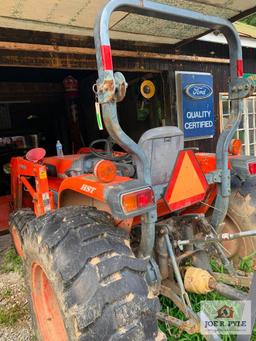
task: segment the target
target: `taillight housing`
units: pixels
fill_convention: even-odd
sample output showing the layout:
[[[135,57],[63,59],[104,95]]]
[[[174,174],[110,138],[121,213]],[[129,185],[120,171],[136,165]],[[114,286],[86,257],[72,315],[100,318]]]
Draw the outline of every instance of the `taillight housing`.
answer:
[[[252,177],[256,176],[256,157],[252,156],[241,155],[239,156],[233,156],[229,158],[232,168],[232,172],[237,175],[240,179],[245,180],[250,177]]]
[[[143,189],[125,193],[124,192],[121,196],[121,205],[122,209],[125,214],[129,214],[138,211],[139,214],[141,212],[140,211],[145,209],[154,205],[154,194],[151,188],[149,187],[147,188],[143,188]]]
[[[248,170],[250,175],[256,175],[256,162],[252,162],[248,163]]]

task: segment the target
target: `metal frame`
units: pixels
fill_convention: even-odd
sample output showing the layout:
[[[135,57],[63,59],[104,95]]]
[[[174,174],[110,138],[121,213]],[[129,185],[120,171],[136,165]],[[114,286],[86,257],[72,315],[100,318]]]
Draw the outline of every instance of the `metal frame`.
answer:
[[[212,224],[216,227],[222,222],[226,214],[228,206],[230,191],[230,172],[228,169],[228,148],[234,133],[239,125],[242,111],[242,102],[241,98],[247,96],[250,88],[249,83],[241,79],[243,72],[242,49],[239,37],[233,25],[227,20],[214,16],[210,16],[200,13],[167,5],[150,1],[132,0],[127,1],[119,0],[111,0],[105,6],[98,15],[96,21],[94,29],[94,36],[98,71],[97,90],[98,101],[102,106],[103,119],[107,130],[111,137],[125,150],[135,156],[140,164],[142,172],[138,174],[138,178],[147,185],[151,185],[151,180],[149,163],[143,151],[122,129],[119,124],[117,113],[117,102],[125,96],[126,84],[124,80],[120,80],[120,76],[113,73],[113,67],[109,35],[109,29],[110,17],[114,11],[123,11],[168,20],[199,26],[221,31],[225,36],[228,42],[230,57],[230,75],[231,79],[230,92],[231,99],[234,99],[234,108],[232,117],[226,129],[220,135],[217,145],[217,168],[221,174],[221,181],[218,185],[218,192],[215,207],[212,218]],[[155,236],[155,223],[157,216],[155,209],[142,216],[142,233],[140,249],[143,256],[147,256],[151,255],[153,249]]]
[[[11,182],[13,201],[14,209],[22,209],[23,190],[23,186],[29,194],[31,196],[34,207],[35,216],[39,216],[46,213],[55,208],[53,194],[51,190],[50,192],[49,186],[46,166],[39,163],[34,163],[25,159],[21,157],[17,157],[12,159],[11,164]],[[28,180],[30,178],[35,178],[35,185],[34,188]]]

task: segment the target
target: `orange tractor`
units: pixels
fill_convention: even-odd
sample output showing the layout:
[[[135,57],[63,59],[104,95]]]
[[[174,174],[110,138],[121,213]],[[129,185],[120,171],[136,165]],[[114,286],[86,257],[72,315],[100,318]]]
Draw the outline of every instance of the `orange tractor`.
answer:
[[[13,158],[11,162],[11,199],[14,212],[10,219],[10,230],[17,251],[24,261],[35,331],[39,339],[44,341],[95,340],[164,340],[165,336],[158,330],[157,320],[161,320],[191,334],[200,332],[200,318],[193,310],[188,293],[205,294],[214,290],[229,298],[240,300],[252,300],[256,285],[254,275],[251,279],[251,287],[248,294],[224,283],[244,285],[250,281],[236,270],[238,262],[242,257],[255,251],[255,189],[256,159],[240,155],[232,138],[240,122],[243,108],[243,98],[251,94],[253,87],[250,81],[242,78],[242,50],[238,36],[231,23],[223,19],[148,1],[133,0],[129,1],[113,0],[107,3],[97,17],[94,34],[99,77],[94,88],[97,104],[101,107],[104,124],[111,138],[104,141],[105,150],[95,148],[97,141],[88,148],[83,148],[78,154],[56,157],[45,157],[43,149],[32,149],[25,157]],[[184,148],[184,137],[182,131],[176,127],[158,127],[145,132],[137,144],[126,135],[119,125],[117,113],[117,103],[125,97],[127,85],[123,75],[119,72],[113,73],[112,59],[108,31],[109,18],[114,10],[119,10],[216,29],[224,33],[229,43],[231,60],[229,92],[233,114],[218,141],[216,154],[202,153]],[[167,296],[185,314],[185,321],[160,313],[159,294]],[[226,272],[220,284],[218,275],[212,271],[210,264],[211,256],[222,260]],[[216,333],[204,336],[208,340],[221,340]],[[116,152],[112,149],[114,142],[122,147],[125,152]],[[252,305],[251,317],[254,323],[256,306]]]

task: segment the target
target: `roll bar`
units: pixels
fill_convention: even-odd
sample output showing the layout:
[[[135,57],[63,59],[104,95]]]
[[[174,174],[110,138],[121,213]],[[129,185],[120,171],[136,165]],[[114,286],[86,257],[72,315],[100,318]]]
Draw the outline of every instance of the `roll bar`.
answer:
[[[109,35],[109,25],[111,14],[115,11],[123,11],[168,20],[219,30],[224,34],[229,44],[231,81],[234,82],[238,77],[242,77],[243,71],[242,50],[238,34],[232,24],[227,20],[214,16],[210,16],[196,12],[146,0],[131,0],[127,1],[119,0],[110,0],[103,8],[97,17],[94,29],[94,34],[98,72],[99,78],[97,82],[98,88],[98,97],[99,101],[102,105],[103,118],[107,129],[109,133],[118,144],[128,152],[134,154],[138,159],[141,164],[142,174],[137,175],[147,183],[151,184],[148,162],[143,152],[134,141],[125,134],[121,128],[118,121],[116,103],[114,96],[116,89],[116,84],[114,75]]]
[[[112,71],[112,58],[110,49],[109,30],[109,25],[111,14],[115,11],[122,11],[139,14],[145,16],[153,17],[193,25],[221,31],[225,36],[228,42],[231,62],[230,65],[231,80],[242,76],[242,50],[239,37],[233,25],[227,20],[217,17],[207,15],[189,10],[171,6],[146,0],[131,0],[127,1],[119,0],[110,0],[105,6],[99,14],[96,21],[94,34],[99,77],[104,76],[104,71]]]
[[[232,117],[227,127],[222,133],[219,138],[216,151],[217,159],[217,170],[219,178],[218,193],[212,220],[212,224],[217,227],[224,218],[227,210],[230,192],[230,172],[228,169],[228,148],[235,131],[239,125],[242,113],[242,98],[248,96],[250,86],[247,80],[242,79],[243,73],[242,48],[239,37],[233,25],[227,20],[215,16],[211,16],[196,12],[146,0],[110,0],[99,13],[96,19],[94,30],[94,36],[98,71],[97,90],[98,101],[102,106],[103,119],[107,130],[111,137],[125,150],[137,158],[140,166],[138,174],[138,178],[148,185],[151,185],[151,179],[149,163],[143,151],[122,129],[119,124],[117,113],[117,102],[123,99],[125,95],[127,85],[122,74],[118,72],[114,74],[109,34],[109,24],[111,15],[115,11],[122,11],[193,25],[204,27],[222,32],[228,41],[230,60],[230,98],[235,100],[236,104]],[[154,227],[153,220],[156,220],[156,211],[154,217],[149,215],[144,219],[149,225],[141,244],[144,254],[150,254],[153,248],[154,242]]]

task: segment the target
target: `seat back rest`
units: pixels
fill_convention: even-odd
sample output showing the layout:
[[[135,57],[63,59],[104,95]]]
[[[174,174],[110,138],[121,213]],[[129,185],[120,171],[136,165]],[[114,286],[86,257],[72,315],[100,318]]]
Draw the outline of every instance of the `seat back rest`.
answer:
[[[180,150],[184,149],[184,135],[182,131],[178,128],[174,126],[165,126],[151,129],[145,132],[141,137],[138,143],[143,150],[147,157],[149,161],[152,181],[152,185],[166,184],[169,182],[170,176],[174,166],[178,154]],[[141,172],[139,163],[135,159],[135,163],[137,168],[137,173]]]

